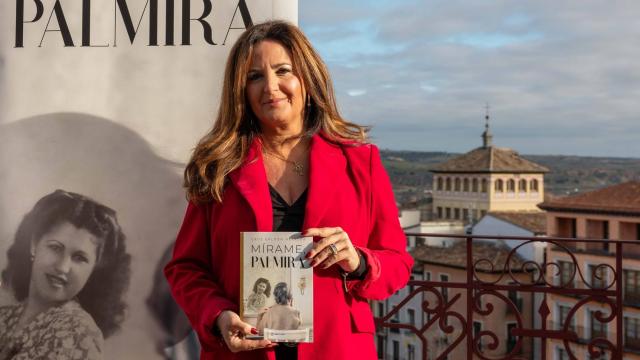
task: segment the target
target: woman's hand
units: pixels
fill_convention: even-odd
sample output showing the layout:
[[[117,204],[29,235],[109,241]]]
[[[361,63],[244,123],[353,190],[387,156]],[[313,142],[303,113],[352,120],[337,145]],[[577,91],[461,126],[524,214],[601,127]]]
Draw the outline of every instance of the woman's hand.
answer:
[[[230,351],[234,353],[242,351],[248,351],[263,348],[269,348],[278,345],[268,340],[251,340],[244,338],[248,335],[257,335],[258,331],[249,324],[242,321],[240,317],[234,312],[226,310],[221,313],[217,318],[216,323],[226,344]]]
[[[345,272],[349,273],[354,271],[358,268],[360,260],[359,255],[357,251],[351,242],[347,233],[340,227],[334,228],[309,228],[302,236],[311,236],[323,238],[314,243],[312,249],[306,256],[311,262],[312,267],[320,266],[321,269],[325,269],[337,263]]]

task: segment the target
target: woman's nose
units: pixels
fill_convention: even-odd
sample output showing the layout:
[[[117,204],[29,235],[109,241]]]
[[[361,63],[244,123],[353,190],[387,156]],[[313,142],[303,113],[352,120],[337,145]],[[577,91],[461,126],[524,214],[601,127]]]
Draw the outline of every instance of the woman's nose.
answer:
[[[71,258],[68,256],[64,256],[63,254],[58,260],[55,265],[56,270],[60,272],[61,273],[68,273],[70,269],[71,262]]]
[[[278,90],[279,89],[279,85],[278,78],[275,74],[271,73],[268,73],[266,77],[265,85],[264,89],[265,93],[267,93]]]

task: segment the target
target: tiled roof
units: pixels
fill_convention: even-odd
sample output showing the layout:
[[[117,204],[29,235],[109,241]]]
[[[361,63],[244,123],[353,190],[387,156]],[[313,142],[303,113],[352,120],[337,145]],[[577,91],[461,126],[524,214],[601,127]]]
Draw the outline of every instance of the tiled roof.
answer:
[[[640,216],[640,181],[631,181],[624,183],[607,187],[597,190],[549,200],[544,202],[538,206],[542,209],[560,211],[568,211],[606,213]]]
[[[466,268],[466,240],[458,240],[448,247],[439,247],[424,245],[416,247],[410,252],[416,262],[449,266],[457,268]],[[502,272],[506,261],[511,249],[501,243],[493,241],[473,241],[473,262],[483,259],[490,260],[493,264],[493,270],[488,262],[482,261],[478,263],[476,269],[482,272]],[[515,251],[511,256],[510,265],[514,272],[519,272],[524,261]]]
[[[546,234],[546,213],[542,211],[492,211],[487,214],[496,218],[507,222],[529,231],[536,235],[542,235]]]
[[[476,173],[478,172],[483,173],[491,172],[502,173],[542,173],[550,171],[545,167],[523,158],[515,151],[511,149],[490,146],[488,147],[480,147],[440,164],[430,171],[435,172]]]

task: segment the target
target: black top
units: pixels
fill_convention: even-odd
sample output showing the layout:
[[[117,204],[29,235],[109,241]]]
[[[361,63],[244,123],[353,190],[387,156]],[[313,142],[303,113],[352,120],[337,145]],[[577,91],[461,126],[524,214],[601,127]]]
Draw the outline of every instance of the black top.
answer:
[[[307,189],[305,189],[298,199],[291,205],[288,204],[273,186],[269,185],[269,189],[271,197],[273,216],[273,231],[294,231],[298,232],[302,231],[303,224],[307,199]]]
[[[269,184],[269,189],[271,197],[273,216],[273,231],[294,231],[298,232],[302,231],[305,211],[305,207],[307,200],[307,188],[292,205],[289,205],[277,191],[274,187]],[[276,360],[295,360],[298,358],[297,353],[297,346],[284,343],[281,343],[275,347]]]

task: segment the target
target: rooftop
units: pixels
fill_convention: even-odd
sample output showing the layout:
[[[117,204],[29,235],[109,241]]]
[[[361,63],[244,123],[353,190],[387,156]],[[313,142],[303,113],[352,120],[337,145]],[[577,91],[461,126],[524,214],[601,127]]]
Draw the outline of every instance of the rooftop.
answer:
[[[539,165],[520,156],[516,151],[506,148],[500,148],[492,146],[478,148],[440,164],[430,171],[437,173],[445,172],[454,173],[544,173],[549,171],[546,167]]]
[[[550,211],[567,211],[597,213],[623,215],[640,216],[640,181],[631,181],[615,185],[592,191],[559,198],[555,198],[544,202],[538,206],[542,209]]]
[[[492,211],[487,214],[531,232],[535,235],[546,235],[546,213],[542,211],[534,211]]]
[[[440,265],[463,269],[466,269],[466,240],[458,240],[449,247],[439,247],[424,245],[416,247],[410,252],[416,262]],[[480,241],[474,240],[472,243],[473,263],[483,258],[489,260],[493,263],[493,270],[488,262],[482,261],[478,263],[476,269],[481,272],[490,273],[502,273],[505,264],[511,251],[507,246],[495,241]],[[524,261],[516,252],[512,252],[510,260],[510,266],[513,271],[522,267]]]

